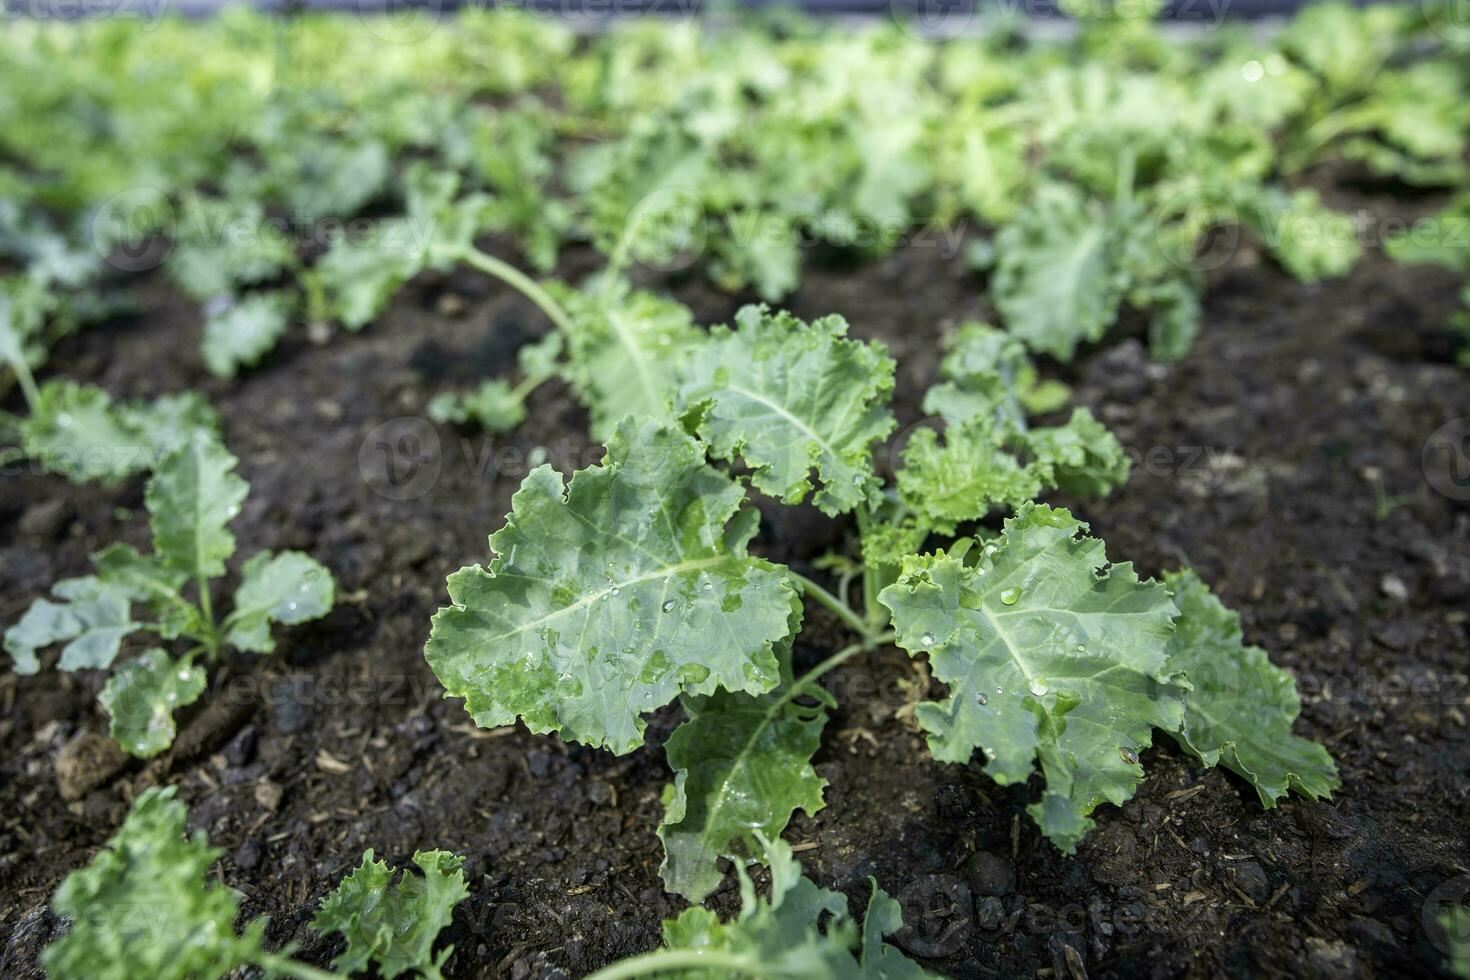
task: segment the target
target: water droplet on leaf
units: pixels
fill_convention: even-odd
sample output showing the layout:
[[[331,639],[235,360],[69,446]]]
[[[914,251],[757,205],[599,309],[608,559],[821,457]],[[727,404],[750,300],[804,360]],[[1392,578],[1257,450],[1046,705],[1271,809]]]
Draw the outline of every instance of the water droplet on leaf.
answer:
[[[936,636],[932,633],[926,632],[920,636],[921,645],[926,647],[933,646],[936,642]]]
[[[982,705],[988,704],[988,697],[982,692],[977,692],[975,695],[975,700],[977,704]]]
[[[1119,751],[1120,755],[1124,762],[1130,765],[1138,764],[1138,755],[1135,750],[1126,746],[1120,746]]]
[[[1012,587],[1004,590],[1000,596],[1001,602],[1006,605],[1015,605],[1021,596],[1021,589],[1017,587]]]
[[[661,608],[664,613],[672,612],[675,607],[675,601],[672,599],[668,599],[662,604]]]

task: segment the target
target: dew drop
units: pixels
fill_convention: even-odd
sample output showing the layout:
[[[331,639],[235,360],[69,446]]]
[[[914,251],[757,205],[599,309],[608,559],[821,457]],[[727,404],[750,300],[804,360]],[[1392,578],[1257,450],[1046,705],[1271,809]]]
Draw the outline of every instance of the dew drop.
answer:
[[[998,686],[995,690],[995,694],[999,695],[1003,694],[1003,688],[999,687]]]
[[[1135,750],[1126,746],[1120,746],[1119,751],[1120,755],[1124,762],[1130,765],[1138,764],[1138,755]]]
[[[613,586],[610,591],[610,594],[615,597],[620,595],[620,588],[617,586]]]
[[[295,612],[298,607],[298,603],[294,601],[287,603],[287,608],[288,612]]]
[[[1078,643],[1075,647],[1076,652],[1081,653],[1085,653],[1087,649],[1086,645],[1082,643]]]
[[[1048,693],[1049,688],[1043,679],[1037,678],[1033,678],[1028,685],[1029,690],[1034,696],[1041,697]]]
[[[929,632],[926,632],[920,636],[921,645],[927,647],[932,646],[936,643],[936,639],[935,635]]]
[[[864,482],[864,477],[860,474],[854,474],[851,482],[854,487],[861,487]]]
[[[982,705],[988,704],[988,697],[982,692],[977,692],[975,695],[975,700],[977,704]]]
[[[672,599],[668,599],[662,604],[661,608],[664,613],[672,612],[675,607],[675,601]]]
[[[711,582],[707,581],[702,584],[702,591],[708,592],[712,590],[713,586]]]
[[[181,682],[188,682],[190,678],[189,670],[186,668],[181,670],[178,672],[177,679]]]
[[[1015,605],[1021,596],[1021,589],[1017,587],[1012,587],[1004,590],[1000,596],[1001,602],[1006,605]]]

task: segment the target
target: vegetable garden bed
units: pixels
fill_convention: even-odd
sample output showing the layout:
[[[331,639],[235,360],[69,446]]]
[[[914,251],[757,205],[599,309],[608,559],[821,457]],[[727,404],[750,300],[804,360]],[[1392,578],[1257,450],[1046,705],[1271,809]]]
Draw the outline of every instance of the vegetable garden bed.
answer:
[[[1059,478],[1040,491],[1146,579],[1190,567],[1296,684],[1304,705],[1293,731],[1330,751],[1341,784],[1310,799],[1299,767],[1289,795],[1202,761],[1170,737],[1107,748],[1148,773],[1122,805],[1066,799],[1076,825],[1035,804],[1059,790],[1061,765],[1005,786],[985,773],[986,755],[949,763],[930,707],[964,682],[945,678],[932,620],[904,620],[904,576],[882,578],[900,647],[868,618],[877,605],[820,601],[860,591],[863,528],[838,498],[872,489],[822,472],[794,505],[751,490],[762,521],[749,553],[793,571],[807,597],[788,665],[796,676],[833,658],[820,684],[833,698],[811,762],[824,806],[794,813],[783,835],[808,879],[842,894],[860,922],[874,880],[901,903],[904,925],[888,942],[928,970],[948,976],[1432,975],[1466,966],[1436,917],[1467,873],[1470,510],[1425,440],[1470,412],[1461,356],[1464,272],[1393,260],[1371,242],[1340,277],[1304,282],[1287,272],[1337,261],[1272,226],[1206,235],[1187,287],[1200,298],[1199,330],[1176,331],[1167,303],[1131,302],[1100,329],[1058,339],[1012,279],[1027,274],[1012,218],[964,221],[867,256],[826,243],[802,251],[798,280],[777,304],[799,319],[788,335],[809,344],[823,316],[842,314],[852,340],[883,344],[893,361],[892,426],[872,448],[873,486],[916,471],[920,431],[961,426],[925,393],[966,382],[946,356],[970,323],[1008,324],[1038,352],[1042,385],[1024,393],[1023,438],[1073,426],[1072,408],[1088,408],[1132,463],[1125,482],[1105,495]],[[95,859],[148,787],[171,786],[221,857],[208,874],[239,891],[243,921],[267,914],[266,946],[296,943],[295,960],[326,969],[344,946],[309,926],[321,902],[372,848],[394,868],[433,848],[462,856],[467,894],[439,939],[446,976],[582,976],[661,945],[660,925],[700,898],[723,919],[741,910],[740,880],[722,862],[670,871],[660,828],[685,716],[671,695],[648,706],[646,734],[577,712],[561,687],[532,728],[559,728],[575,743],[492,718],[481,727],[440,686],[458,684],[444,576],[489,559],[483,536],[533,507],[528,476],[544,461],[558,472],[627,473],[687,431],[715,448],[727,372],[712,369],[679,428],[635,437],[623,471],[602,456],[624,400],[638,397],[626,364],[592,377],[577,370],[582,293],[511,289],[498,262],[527,266],[547,200],[530,195],[476,231],[478,246],[386,290],[361,331],[336,330],[365,276],[329,286],[326,314],[307,274],[279,342],[259,353],[199,344],[209,306],[169,260],[106,285],[130,290],[131,307],[53,341],[40,380],[61,376],[144,406],[181,391],[202,393],[249,488],[228,518],[236,543],[216,596],[221,629],[200,627],[205,694],[176,712],[177,737],[129,759],[109,737],[103,671],[6,673],[0,681],[0,976],[40,976],[43,951],[68,933],[51,900],[65,876]],[[9,626],[59,580],[93,573],[90,556],[118,542],[166,555],[159,475],[72,482],[15,452],[0,484],[0,612]],[[627,246],[637,285],[689,308],[696,324],[738,323],[761,341],[736,355],[753,377],[779,327],[737,311],[770,292],[771,266],[726,253],[722,273],[608,240],[597,203],[556,225],[546,279],[581,284]],[[1281,183],[1379,230],[1445,214],[1461,177],[1412,183],[1335,149]],[[938,479],[903,501],[930,507],[929,548],[973,535],[983,564],[1056,515],[1040,508],[997,537],[1016,506],[941,511]],[[508,431],[485,433],[474,405],[441,399],[496,377],[537,375],[523,353],[556,331],[546,309],[570,311],[571,361],[525,397],[487,399]],[[304,562],[300,587],[322,605],[249,623],[238,587],[262,550]],[[752,433],[714,458],[738,480],[765,480]],[[297,288],[285,262],[262,283],[228,283],[239,299]],[[1111,170],[1086,205],[1113,221],[1126,207]],[[608,545],[597,527],[543,574],[552,578]],[[537,667],[529,654],[480,696],[484,707]],[[361,210],[378,218],[403,212],[395,178]],[[607,139],[600,120],[568,117],[572,141]],[[731,833],[718,852],[758,856],[751,834]],[[871,976],[906,976],[900,963],[863,960]],[[843,388],[852,398],[882,370],[872,364]],[[554,536],[522,517],[525,548]],[[1149,43],[1123,39],[1120,58],[1148,58]],[[1061,565],[1025,586],[1042,590],[1069,573]],[[660,230],[686,246],[676,208]],[[747,583],[730,594],[755,606],[766,595]],[[1014,192],[1026,202],[1045,193],[1021,178]],[[1031,698],[1046,705],[1047,682],[1032,676]],[[154,642],[127,641],[119,664]],[[316,561],[336,584],[322,598]],[[1182,607],[1189,582],[1168,578]]]

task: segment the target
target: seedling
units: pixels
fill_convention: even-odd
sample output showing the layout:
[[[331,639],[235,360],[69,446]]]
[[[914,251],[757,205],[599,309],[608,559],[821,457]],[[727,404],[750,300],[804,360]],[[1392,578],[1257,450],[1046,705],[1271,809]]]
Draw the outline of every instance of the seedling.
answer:
[[[892,363],[881,346],[849,339],[838,316],[810,323],[750,306],[731,328],[694,336],[651,369],[667,379],[661,417],[627,417],[617,425],[602,463],[576,472],[569,483],[545,465],[524,480],[504,527],[491,536],[492,564],[463,568],[448,579],[451,604],[435,615],[425,657],[451,697],[462,697],[477,725],[514,723],[622,754],[644,744],[644,714],[678,700],[688,717],[666,744],[675,779],[666,792],[664,881],[670,889],[699,902],[721,882],[717,858],[737,848],[758,857],[798,810],[819,811],[824,783],[810,764],[834,698],[818,682],[837,666],[889,643],[926,658],[950,697],[915,710],[936,758],[962,764],[981,752],[987,772],[1002,783],[1026,781],[1039,763],[1046,786],[1029,813],[1045,835],[1069,854],[1092,827],[1095,806],[1129,799],[1145,775],[1138,759],[1157,729],[1173,734],[1206,764],[1224,763],[1253,783],[1268,807],[1291,787],[1317,798],[1338,784],[1332,761],[1320,747],[1288,735],[1299,708],[1290,679],[1242,641],[1233,619],[1188,572],[1156,583],[1115,562],[1071,513],[1026,499],[1052,486],[1104,493],[1127,476],[1121,447],[1085,413],[1056,430],[1029,428],[1018,390],[998,379],[1018,377],[1014,350],[980,327],[970,330],[931,403],[950,407],[942,450],[936,437],[912,441],[887,489],[873,460],[875,447],[891,432]],[[709,461],[740,462],[753,486],[791,505],[810,499],[826,515],[855,514],[861,553],[862,603],[747,551],[759,525],[742,481]],[[803,617],[802,597],[826,608],[851,630],[855,641],[799,674],[791,654]],[[979,523],[995,508],[1015,511],[998,534]],[[1257,752],[1261,736],[1280,750]]]
[[[409,971],[428,980],[441,980],[440,968],[452,953],[452,946],[433,956],[431,950],[438,933],[449,923],[454,907],[468,895],[459,857],[444,851],[419,852],[413,856],[424,877],[405,872],[400,880],[368,850],[360,867],[322,901],[311,927],[322,935],[343,934],[348,947],[335,964],[339,975],[293,960],[294,947],[268,953],[263,944],[268,918],[257,918],[236,932],[240,896],[232,889],[205,879],[223,851],[210,846],[203,831],[185,836],[186,809],[170,787],[149,789],[139,796],[120,830],[87,867],[70,873],[55,893],[52,907],[71,924],[66,934],[48,947],[41,958],[50,976],[62,980],[131,980],[142,976],[171,980],[225,976],[240,967],[251,966],[299,980],[327,980],[375,967],[388,980]]]
[[[178,641],[185,649],[176,656],[156,646],[113,670],[100,700],[110,716],[112,736],[130,753],[143,758],[166,751],[175,736],[174,710],[194,702],[206,689],[206,668],[228,649],[261,654],[273,651],[272,624],[298,624],[326,615],[334,601],[334,583],[329,570],[301,552],[257,553],[244,562],[230,612],[221,619],[214,613],[213,581],[223,575],[237,543],[228,528],[248,493],[248,483],[232,472],[238,461],[213,436],[197,433],[162,459],[144,493],[153,535],[153,553],[144,554],[127,544],[115,544],[93,556],[94,575],[60,581],[51,588],[57,600],[39,598],[3,638],[17,674],[34,674],[40,667],[39,650],[63,643],[58,670],[111,670],[125,636],[148,632],[163,641]]]

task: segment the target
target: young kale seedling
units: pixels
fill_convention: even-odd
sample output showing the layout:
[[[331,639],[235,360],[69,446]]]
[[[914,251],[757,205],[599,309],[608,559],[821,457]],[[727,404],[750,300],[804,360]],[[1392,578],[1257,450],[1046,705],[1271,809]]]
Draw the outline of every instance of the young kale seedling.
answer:
[[[38,599],[3,638],[17,673],[33,674],[41,667],[37,652],[56,643],[64,644],[57,667],[65,671],[111,669],[125,636],[143,631],[185,647],[177,657],[156,646],[113,670],[100,698],[111,719],[111,734],[129,753],[141,757],[155,756],[170,747],[175,734],[173,711],[196,700],[206,688],[206,665],[215,662],[227,647],[254,654],[273,651],[272,623],[297,624],[325,616],[334,602],[334,583],[329,570],[301,552],[257,553],[244,563],[230,612],[220,620],[214,610],[213,581],[223,575],[237,543],[228,528],[249,491],[248,483],[232,472],[237,461],[213,435],[197,433],[164,457],[146,486],[145,500],[153,533],[153,553],[144,554],[127,544],[115,544],[93,556],[94,574],[57,582],[52,591],[58,600]]]
[[[945,365],[946,380],[925,399],[947,417],[945,438],[912,439],[891,489],[884,490],[873,449],[891,430],[892,362],[880,346],[851,340],[838,316],[809,323],[752,306],[739,314],[736,328],[697,334],[656,369],[670,378],[662,418],[630,417],[619,423],[602,464],[576,472],[568,485],[546,465],[526,477],[504,528],[491,536],[492,564],[462,569],[449,578],[450,605],[435,615],[425,656],[451,697],[462,697],[478,725],[495,727],[521,719],[532,729],[624,754],[643,744],[644,714],[679,699],[688,717],[665,746],[676,778],[666,793],[664,882],[671,890],[700,901],[721,882],[717,859],[737,848],[759,856],[758,835],[777,838],[796,809],[820,810],[824,783],[810,764],[834,698],[818,684],[825,672],[889,642],[928,661],[951,695],[915,710],[937,759],[963,763],[981,750],[989,773],[1001,783],[1025,781],[1039,763],[1047,784],[1031,815],[1048,838],[1070,853],[1091,827],[1096,805],[1126,801],[1144,776],[1138,759],[1156,728],[1172,734],[1209,765],[1221,761],[1254,782],[1268,806],[1289,787],[1319,797],[1337,784],[1331,760],[1321,748],[1288,735],[1299,708],[1287,677],[1242,643],[1226,612],[1188,575],[1162,583],[1140,580],[1129,564],[1110,564],[1103,547],[1071,513],[1028,500],[1048,488],[1104,493],[1127,477],[1122,447],[1085,412],[1059,428],[1029,428],[1024,390],[1004,382],[1032,375],[1011,344],[982,327],[969,328]],[[792,505],[809,498],[828,515],[855,514],[863,558],[834,593],[803,575],[747,554],[758,520],[739,481],[706,460],[742,462],[754,486]],[[802,619],[801,595],[830,610],[855,635],[855,641],[798,675],[791,650]],[[997,507],[1015,512],[998,534],[977,523]],[[863,602],[850,604],[845,581],[861,576]],[[1263,736],[1285,747],[1278,754],[1261,751]],[[950,543],[926,552],[931,538]]]
[[[452,918],[453,908],[468,895],[459,857],[444,851],[418,852],[413,859],[424,872],[422,879],[406,872],[396,884],[386,864],[372,862],[372,850],[364,854],[363,864],[323,901],[311,927],[321,934],[343,933],[349,946],[334,966],[344,973],[334,974],[292,959],[293,946],[273,953],[263,948],[267,918],[257,918],[236,932],[240,896],[233,890],[205,879],[222,851],[210,846],[203,831],[185,836],[186,809],[170,787],[149,789],[139,796],[120,830],[87,867],[71,872],[54,895],[53,907],[71,926],[41,957],[49,976],[63,980],[193,980],[222,977],[245,965],[301,980],[326,980],[374,967],[388,980],[411,969],[427,980],[438,980],[452,947],[432,956],[433,941]]]

